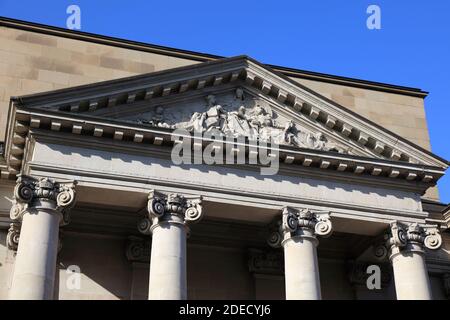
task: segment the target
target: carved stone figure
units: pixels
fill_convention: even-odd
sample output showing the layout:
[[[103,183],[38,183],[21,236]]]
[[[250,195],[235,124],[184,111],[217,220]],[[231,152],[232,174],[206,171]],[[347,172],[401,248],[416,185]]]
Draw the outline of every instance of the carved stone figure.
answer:
[[[283,137],[284,143],[289,144],[287,145],[303,146],[303,144],[301,141],[299,134],[300,134],[300,130],[298,130],[292,120],[289,120],[285,125],[283,132]]]
[[[324,134],[320,132],[315,133],[302,130],[291,120],[284,122],[278,118],[270,106],[261,101],[254,103],[253,99],[246,99],[243,88],[236,88],[233,97],[229,98],[232,102],[224,105],[218,103],[215,95],[211,94],[205,97],[207,104],[203,107],[195,109],[190,116],[188,109],[175,112],[161,106],[156,107],[147,119],[139,119],[138,122],[164,128],[180,128],[201,133],[208,132],[216,135],[225,135],[235,137],[246,137],[250,140],[256,140],[283,145],[288,145],[318,150],[348,153],[345,149],[327,140]]]
[[[244,90],[241,88],[237,88],[235,91],[234,97],[233,98],[229,107],[230,107],[231,110],[237,110],[241,107],[244,107],[245,109],[245,105],[248,104],[249,100],[245,98]]]
[[[308,148],[325,151],[332,151],[342,153],[348,153],[348,150],[344,149],[333,143],[330,143],[322,133],[308,133],[306,136],[306,147]]]
[[[245,107],[241,106],[237,111],[228,112],[227,115],[226,130],[225,134],[230,134],[234,136],[246,136],[251,135],[252,129],[247,121],[245,111]]]
[[[185,129],[189,130],[190,131],[203,132],[206,128],[205,121],[206,117],[206,113],[195,112],[192,116],[189,122],[186,126]]]
[[[308,148],[319,150],[325,150],[326,140],[325,136],[321,133],[308,133],[306,136],[306,144]]]
[[[214,95],[208,95],[206,99],[207,99],[208,105],[208,110],[206,113],[206,130],[215,129],[222,131],[224,127],[226,119],[226,112],[221,105],[217,104],[216,100]]]
[[[269,114],[268,110],[264,109],[261,105],[257,104],[254,108],[249,111],[247,119],[250,121],[251,126],[255,129],[259,131],[259,128],[263,126],[272,126],[272,117],[271,113]]]
[[[164,116],[164,108],[160,106],[155,107],[154,115],[150,118],[152,119],[138,119],[138,122],[141,123],[164,128],[173,128],[174,126],[169,124],[165,121],[167,121],[165,114]]]
[[[259,139],[270,143],[285,144],[284,141],[284,134],[283,129],[272,126],[271,122],[267,121],[262,124],[262,125],[259,131]]]
[[[235,94],[235,98],[238,100],[244,101],[245,99],[244,92],[242,88],[237,88]]]

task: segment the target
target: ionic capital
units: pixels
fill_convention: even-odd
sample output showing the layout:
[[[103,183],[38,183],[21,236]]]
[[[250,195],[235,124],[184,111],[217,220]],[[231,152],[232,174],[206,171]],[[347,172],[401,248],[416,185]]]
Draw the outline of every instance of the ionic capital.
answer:
[[[149,262],[150,258],[150,249],[151,245],[150,240],[132,236],[128,240],[126,250],[126,256],[129,262]]]
[[[387,233],[384,235],[385,245],[389,251],[391,257],[403,251],[418,252],[423,252],[424,247],[431,250],[436,250],[440,248],[442,244],[442,238],[439,231],[438,226],[434,225],[431,226],[427,225],[422,226],[416,223],[407,224],[395,221],[391,223]]]
[[[17,251],[18,246],[19,242],[20,232],[20,223],[16,222],[14,222],[10,224],[10,229],[9,227],[6,239],[6,244],[8,249],[13,251]]]
[[[166,223],[179,224],[186,225],[190,223],[195,223],[201,220],[203,215],[202,208],[202,197],[192,198],[188,198],[182,195],[176,194],[174,193],[166,195],[162,193],[153,190],[149,192],[147,210],[149,215],[139,222],[138,227],[139,231],[145,234],[151,234],[151,231],[157,226]]]
[[[17,178],[17,183],[14,190],[14,199],[15,201],[10,211],[10,218],[14,221],[21,221],[24,213],[28,210],[41,209],[51,209],[61,214],[61,224],[67,224],[69,221],[69,211],[75,203],[75,182],[60,182],[47,178],[38,178],[22,175]]]
[[[297,237],[308,238],[316,242],[318,242],[316,236],[321,236],[325,237],[331,235],[332,231],[332,225],[329,214],[328,212],[318,211],[313,211],[309,209],[295,209],[288,207],[284,207],[282,213],[282,218],[275,225],[274,229],[271,233],[268,239],[268,244],[273,247],[279,247],[288,239]]]

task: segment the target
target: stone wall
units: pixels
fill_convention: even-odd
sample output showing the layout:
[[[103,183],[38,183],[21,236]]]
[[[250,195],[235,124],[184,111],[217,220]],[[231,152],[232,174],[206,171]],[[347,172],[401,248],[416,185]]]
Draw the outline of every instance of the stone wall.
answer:
[[[59,278],[57,275],[55,295],[59,300],[95,300],[130,299],[132,280],[131,265],[125,255],[126,242],[124,238],[93,235],[89,234],[63,234],[63,247],[58,257]],[[72,289],[73,283],[70,277],[74,274],[70,272],[70,266],[78,266],[81,273],[81,287],[78,289]]]
[[[10,97],[15,96],[47,91],[129,76],[177,67],[194,63],[188,60],[144,52],[131,50],[115,47],[20,30],[6,27],[0,27],[0,141],[4,140],[7,113]]]
[[[339,85],[303,79],[293,79],[299,82],[315,91],[389,130],[414,143],[428,150],[431,150],[430,141],[427,126],[424,104],[424,100],[421,98],[391,93]]]

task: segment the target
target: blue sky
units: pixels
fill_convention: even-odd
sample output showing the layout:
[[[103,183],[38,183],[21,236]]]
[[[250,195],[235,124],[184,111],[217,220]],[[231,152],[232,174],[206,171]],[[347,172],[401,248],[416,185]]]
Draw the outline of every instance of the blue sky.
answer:
[[[0,0],[0,15],[8,17],[62,27],[66,27],[66,8],[73,3],[81,7],[81,27],[83,31],[224,56],[247,54],[262,62],[320,72],[420,88],[431,93],[426,100],[426,113],[431,139],[432,151],[440,156],[450,160],[449,138],[450,100],[450,24],[448,20],[450,9],[450,0],[419,1],[415,0],[375,1],[353,0],[340,1],[328,0],[306,1],[293,0],[223,1],[95,1],[89,0],[75,1],[32,1]],[[381,7],[381,30],[370,30],[366,28],[367,8],[371,3]],[[441,201],[450,203],[450,170],[448,176],[441,179],[439,183]]]

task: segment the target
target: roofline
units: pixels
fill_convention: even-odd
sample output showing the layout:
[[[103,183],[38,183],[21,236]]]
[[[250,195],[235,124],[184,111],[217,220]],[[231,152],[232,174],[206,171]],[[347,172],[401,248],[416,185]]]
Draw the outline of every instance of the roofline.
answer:
[[[186,59],[202,62],[225,58],[221,56],[157,45],[107,36],[73,30],[10,18],[0,16],[0,26],[13,28],[55,36],[59,36],[76,40],[84,41],[123,48],[127,49],[166,55]],[[321,73],[286,67],[268,64],[265,65],[287,76],[330,83],[392,93],[424,98],[428,95],[428,92],[415,88],[359,79]]]
[[[421,201],[422,203],[426,203],[428,204],[440,206],[444,208],[443,212],[444,211],[450,208],[450,204],[445,203],[440,201],[440,200],[426,198],[422,198]]]
[[[33,103],[32,101],[25,101],[28,100],[39,99],[39,98],[54,94],[63,93],[67,93],[71,91],[76,91],[86,89],[92,89],[93,87],[97,87],[118,84],[129,81],[135,81],[141,79],[145,79],[149,77],[154,77],[170,73],[179,72],[192,69],[195,65],[184,65],[178,67],[150,72],[118,78],[100,81],[74,86],[39,92],[17,96],[11,96],[10,100],[16,103],[22,104]],[[207,65],[212,66],[226,62],[243,61],[241,62],[251,61],[267,69],[267,67],[249,56],[243,55],[206,61],[201,64],[197,64],[203,66]],[[299,84],[294,81],[295,86]],[[273,69],[268,71],[273,72]],[[288,80],[292,82],[294,80]]]

